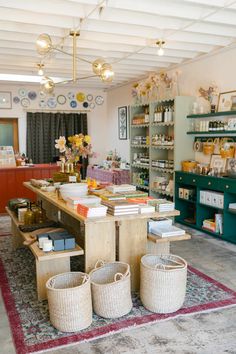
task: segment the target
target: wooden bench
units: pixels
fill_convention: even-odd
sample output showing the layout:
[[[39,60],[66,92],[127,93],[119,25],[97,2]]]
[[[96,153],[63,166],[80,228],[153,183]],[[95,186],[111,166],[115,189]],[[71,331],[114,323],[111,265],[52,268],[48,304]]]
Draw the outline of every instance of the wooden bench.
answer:
[[[70,271],[70,257],[73,256],[83,255],[84,253],[83,249],[77,245],[74,250],[43,252],[38,246],[38,242],[32,242],[33,240],[30,233],[22,232],[19,228],[20,224],[15,214],[6,206],[6,210],[11,219],[11,224],[13,241],[13,245],[15,249],[20,248],[23,244],[27,245],[33,254],[35,258],[36,262],[36,274],[37,288],[38,300],[43,300],[47,298],[46,293],[46,289],[45,285],[47,280],[51,277],[58,274]]]

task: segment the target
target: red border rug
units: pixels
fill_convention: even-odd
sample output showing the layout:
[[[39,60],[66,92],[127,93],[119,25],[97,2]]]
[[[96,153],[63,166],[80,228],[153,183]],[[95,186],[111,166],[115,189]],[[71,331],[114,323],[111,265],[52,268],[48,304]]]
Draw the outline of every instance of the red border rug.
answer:
[[[133,309],[130,314],[118,319],[112,320],[107,320],[103,319],[98,316],[94,316],[93,323],[88,329],[75,333],[62,333],[53,328],[49,322],[47,305],[47,301],[38,302],[36,296],[35,280],[35,275],[31,268],[35,260],[28,249],[21,249],[16,251],[10,250],[6,257],[6,247],[1,247],[0,252],[2,260],[0,258],[0,282],[2,293],[16,349],[17,354],[35,353],[36,352],[63,346],[67,346],[84,341],[93,340],[103,336],[120,332],[128,328],[147,325],[156,322],[186,315],[209,311],[232,306],[236,304],[236,292],[228,288],[222,284],[190,266],[188,268],[188,281],[186,299],[182,308],[177,312],[170,314],[157,314],[147,311],[141,304],[138,294],[133,294]],[[27,275],[30,269],[33,277],[29,279],[30,289],[23,292],[25,283],[27,283],[27,279],[23,277],[24,286],[20,282],[25,270]],[[1,246],[5,244],[5,240],[10,240],[9,236],[1,239]],[[7,242],[8,250],[11,243]],[[17,271],[13,268],[17,267]]]

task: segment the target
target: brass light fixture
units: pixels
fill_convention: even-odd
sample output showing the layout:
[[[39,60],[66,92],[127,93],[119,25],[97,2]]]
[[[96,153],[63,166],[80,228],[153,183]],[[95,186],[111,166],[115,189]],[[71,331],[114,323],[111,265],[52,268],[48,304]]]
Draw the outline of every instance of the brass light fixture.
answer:
[[[92,62],[86,59],[77,56],[77,38],[80,34],[79,31],[70,31],[69,35],[71,36],[73,41],[72,54],[65,51],[58,45],[53,45],[51,38],[47,33],[40,34],[36,42],[37,52],[44,58],[44,62],[49,54],[55,51],[63,53],[67,55],[72,56],[72,79],[56,83],[59,84],[75,83],[83,79],[94,77],[99,77],[104,82],[112,82],[114,74],[111,64],[107,63],[103,58],[99,58]],[[92,66],[93,75],[91,75],[84,77],[77,77],[77,59],[91,64]],[[46,93],[52,93],[56,84],[53,81],[50,77],[44,77],[41,82],[42,88]],[[41,64],[37,64],[39,70],[43,68],[39,66]],[[46,65],[42,64],[44,68],[44,66]]]
[[[44,64],[42,63],[38,63],[37,66],[38,70],[38,74],[39,76],[43,76],[44,74]]]
[[[164,54],[164,50],[163,46],[165,45],[165,41],[160,39],[160,40],[157,41],[156,44],[158,47],[158,48],[157,52],[158,56],[163,56]]]

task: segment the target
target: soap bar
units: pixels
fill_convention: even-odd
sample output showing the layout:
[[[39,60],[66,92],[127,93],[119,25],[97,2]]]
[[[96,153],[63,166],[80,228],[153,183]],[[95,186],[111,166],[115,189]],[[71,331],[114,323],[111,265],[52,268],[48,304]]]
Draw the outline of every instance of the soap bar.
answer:
[[[49,237],[53,242],[54,251],[63,251],[65,249],[64,244],[64,240],[60,234],[56,233],[49,233],[48,235]]]
[[[67,234],[63,234],[62,236],[64,240],[65,250],[74,249],[75,247],[75,239],[73,235]]]

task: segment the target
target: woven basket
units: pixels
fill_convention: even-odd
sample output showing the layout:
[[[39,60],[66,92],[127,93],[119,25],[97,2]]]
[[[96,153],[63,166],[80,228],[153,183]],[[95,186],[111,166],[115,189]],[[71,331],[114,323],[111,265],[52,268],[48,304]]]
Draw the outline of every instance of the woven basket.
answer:
[[[140,297],[144,307],[153,312],[158,313],[171,313],[180,309],[183,304],[186,291],[187,269],[187,264],[185,260],[178,256],[174,255],[153,255],[149,254],[141,257],[141,268],[140,291]]]
[[[74,332],[89,327],[92,322],[92,305],[90,279],[87,274],[80,272],[69,272],[54,276],[48,280],[46,284],[48,301],[49,306],[50,320],[54,327],[63,332]]]
[[[96,314],[102,317],[107,318],[117,318],[125,315],[130,312],[132,308],[131,291],[130,268],[128,264],[121,262],[115,262],[105,263],[102,261],[98,261],[95,266],[95,269],[90,272],[91,283],[92,293],[93,309]]]

